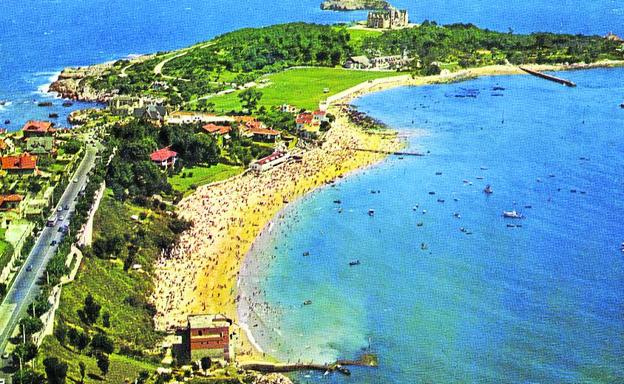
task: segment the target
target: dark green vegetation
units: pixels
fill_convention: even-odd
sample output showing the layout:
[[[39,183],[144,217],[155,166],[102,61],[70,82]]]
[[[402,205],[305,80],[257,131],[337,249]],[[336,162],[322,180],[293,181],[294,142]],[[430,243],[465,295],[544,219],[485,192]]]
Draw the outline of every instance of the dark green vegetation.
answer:
[[[544,64],[577,63],[582,62],[589,63],[605,59],[622,59],[621,42],[614,42],[599,36],[590,36],[544,33],[535,33],[528,35],[521,35],[510,33],[504,33],[481,29],[471,24],[456,24],[445,26],[440,26],[433,22],[426,21],[417,28],[398,30],[384,33],[380,35],[364,37],[361,48],[365,52],[378,52],[382,55],[399,55],[405,52],[410,56],[419,58],[425,70],[420,74],[426,74],[427,68],[430,64],[436,62],[442,65],[456,65],[462,68],[511,63],[516,65],[533,63]]]
[[[129,66],[129,61],[120,61],[101,76],[87,80],[98,90],[118,90],[123,94],[151,94],[168,98],[174,104],[193,102],[200,97],[255,80],[261,76],[295,66],[337,67],[349,57],[356,55],[376,56],[405,54],[414,59],[414,71],[421,76],[436,73],[436,69],[431,67],[454,69],[495,64],[561,63],[592,62],[603,59],[622,59],[621,43],[596,36],[588,36],[542,33],[519,35],[482,29],[470,24],[439,25],[426,21],[420,27],[366,34],[359,30],[342,27],[295,23],[252,29],[244,29],[219,36],[210,42],[197,45],[178,52],[159,54],[152,58]],[[163,65],[162,74],[155,74],[154,68],[165,59],[171,59]],[[154,86],[155,81],[167,83],[166,87]],[[126,67],[126,76],[120,76],[121,69]]]

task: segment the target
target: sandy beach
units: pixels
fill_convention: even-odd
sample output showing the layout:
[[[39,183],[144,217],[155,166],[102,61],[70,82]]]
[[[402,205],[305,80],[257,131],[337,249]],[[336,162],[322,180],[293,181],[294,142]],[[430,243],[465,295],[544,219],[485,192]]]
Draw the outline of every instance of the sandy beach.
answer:
[[[185,325],[187,315],[201,313],[222,313],[237,321],[237,281],[245,256],[262,230],[287,203],[347,173],[371,165],[383,159],[386,155],[355,151],[348,148],[364,148],[376,150],[391,151],[399,149],[403,144],[396,136],[366,133],[350,122],[342,105],[365,94],[402,86],[416,86],[457,81],[482,76],[525,74],[515,66],[491,66],[426,77],[399,76],[367,82],[329,98],[328,111],[338,118],[326,135],[321,146],[303,152],[301,162],[290,162],[260,174],[249,172],[221,183],[201,187],[194,193],[179,203],[180,215],[194,223],[193,228],[183,234],[171,257],[161,259],[157,266],[156,289],[152,299],[157,308],[156,329],[165,330]],[[237,354],[240,361],[258,359],[261,354],[244,332],[239,332],[240,336]],[[562,70],[624,65],[623,61],[585,65],[563,66],[527,66],[536,70]]]

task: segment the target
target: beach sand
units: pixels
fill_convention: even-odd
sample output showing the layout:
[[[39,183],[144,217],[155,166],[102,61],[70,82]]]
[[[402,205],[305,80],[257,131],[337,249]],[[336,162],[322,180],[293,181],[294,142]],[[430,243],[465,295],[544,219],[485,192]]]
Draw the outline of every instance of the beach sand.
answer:
[[[500,65],[466,70],[427,77],[398,76],[366,82],[330,98],[328,110],[338,118],[325,135],[322,145],[302,152],[302,162],[290,162],[260,174],[249,172],[223,182],[202,187],[179,203],[179,215],[194,222],[193,228],[183,234],[171,257],[162,257],[157,266],[156,289],[152,298],[158,312],[155,318],[157,330],[167,330],[185,325],[187,314],[216,313],[224,314],[237,322],[237,281],[245,256],[261,231],[287,203],[345,174],[381,161],[386,155],[375,153],[354,151],[348,148],[363,148],[395,152],[404,145],[396,136],[366,133],[349,121],[341,105],[365,94],[402,86],[417,86],[457,81],[481,76],[523,74],[517,67]],[[238,361],[267,359],[244,331],[240,332],[236,352]],[[624,62],[605,62],[594,65],[556,66],[527,66],[535,70],[560,70],[610,66],[621,66]],[[248,327],[242,324],[243,331]]]

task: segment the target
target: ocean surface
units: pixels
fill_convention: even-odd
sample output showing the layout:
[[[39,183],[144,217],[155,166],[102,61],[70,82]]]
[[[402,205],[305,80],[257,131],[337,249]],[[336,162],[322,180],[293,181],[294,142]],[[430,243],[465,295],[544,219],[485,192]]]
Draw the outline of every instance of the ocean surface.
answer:
[[[261,303],[245,316],[257,342],[281,359],[293,361],[330,361],[355,358],[369,351],[379,356],[380,368],[357,368],[349,378],[311,373],[302,375],[303,382],[412,383],[624,383],[624,254],[620,250],[624,235],[624,111],[618,107],[624,96],[624,69],[602,69],[563,73],[579,87],[569,88],[528,76],[489,77],[455,84],[396,89],[363,97],[354,103],[363,111],[382,120],[408,137],[409,150],[427,154],[423,157],[392,156],[378,165],[357,173],[301,199],[276,219],[253,250],[244,273],[244,303],[248,296]],[[515,209],[526,218],[506,220],[501,213]],[[494,193],[487,195],[483,190],[489,183]]]
[[[305,359],[324,360],[355,357],[369,349],[380,357],[380,369],[355,369],[351,378],[302,374],[303,382],[405,383],[437,382],[623,382],[624,350],[623,259],[618,247],[623,240],[624,112],[616,106],[624,100],[624,70],[597,70],[564,74],[580,85],[572,90],[527,77],[486,78],[459,84],[395,90],[360,99],[357,106],[409,135],[409,148],[429,154],[421,158],[391,158],[375,167],[353,175],[294,204],[256,246],[257,257],[249,258],[247,290],[260,290],[270,309],[256,308],[254,334],[266,350],[288,360]],[[18,129],[28,119],[46,119],[49,113],[59,113],[58,125],[63,125],[70,110],[87,106],[79,102],[69,109],[42,90],[63,67],[92,64],[139,54],[180,48],[238,28],[294,21],[330,23],[364,19],[365,13],[322,12],[318,0],[149,0],[4,0],[0,20],[0,102],[0,127]],[[570,1],[530,0],[394,0],[395,5],[409,8],[412,21],[467,22],[496,30],[521,32],[546,31],[605,35],[609,30],[624,36],[624,4],[617,0]],[[500,213],[514,208],[526,215],[519,228],[508,228]],[[36,107],[43,99],[55,102],[52,108]],[[495,191],[490,197],[481,192],[488,182]],[[348,263],[356,259],[362,264],[350,268]],[[368,209],[375,209],[375,217],[367,216]],[[338,213],[337,199],[341,199],[342,213]]]

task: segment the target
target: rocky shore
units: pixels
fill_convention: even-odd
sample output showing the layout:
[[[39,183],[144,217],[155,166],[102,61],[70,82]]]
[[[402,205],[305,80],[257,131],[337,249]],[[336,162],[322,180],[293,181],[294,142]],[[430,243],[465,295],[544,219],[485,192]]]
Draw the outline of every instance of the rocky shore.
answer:
[[[390,6],[389,2],[382,0],[324,0],[321,5],[321,9],[325,10],[342,11],[369,10],[373,10],[382,9]]]

